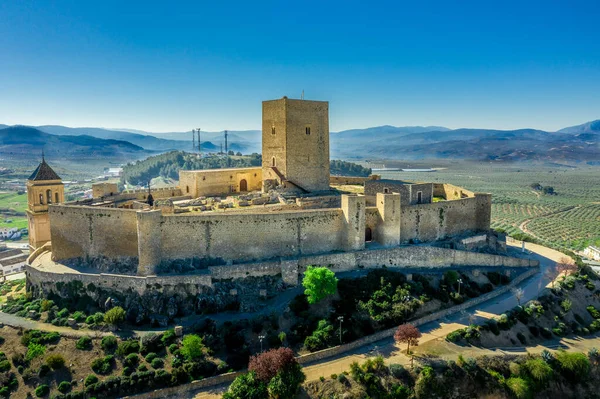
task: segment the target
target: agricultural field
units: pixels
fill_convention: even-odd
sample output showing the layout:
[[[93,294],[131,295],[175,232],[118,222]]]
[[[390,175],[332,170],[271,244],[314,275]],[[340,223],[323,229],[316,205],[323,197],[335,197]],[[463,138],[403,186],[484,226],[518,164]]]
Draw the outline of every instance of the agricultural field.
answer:
[[[27,228],[27,218],[25,212],[27,205],[27,195],[14,192],[9,192],[5,193],[0,193],[0,228],[11,228],[15,227],[20,229]]]
[[[436,161],[405,164],[390,162],[385,163],[387,167],[437,167],[442,169],[431,172],[378,172],[385,178],[442,183],[447,182],[478,192],[488,192],[493,194],[492,217],[492,228],[504,230],[510,235],[524,232],[540,241],[545,245],[558,249],[581,250],[587,246],[600,243],[600,167],[584,165],[576,167],[561,165],[504,164],[463,162]],[[551,195],[532,189],[531,185],[536,183],[554,188],[556,195]]]

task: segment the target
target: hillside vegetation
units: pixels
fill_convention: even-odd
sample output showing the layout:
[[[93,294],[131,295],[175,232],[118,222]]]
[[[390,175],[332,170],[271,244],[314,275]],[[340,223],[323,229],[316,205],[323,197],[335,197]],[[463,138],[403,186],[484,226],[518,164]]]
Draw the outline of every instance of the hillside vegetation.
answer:
[[[218,156],[214,155],[210,156],[199,157],[195,154],[174,151],[168,153],[150,157],[142,161],[127,164],[124,168],[122,179],[123,183],[138,185],[146,185],[152,178],[161,177],[176,180],[179,178],[178,174],[179,170],[194,170],[249,167],[258,166],[262,166],[262,156],[259,154],[254,154],[243,156]],[[360,176],[365,177],[370,175],[371,169],[349,162],[337,160],[330,161],[331,174],[335,175],[352,176]]]

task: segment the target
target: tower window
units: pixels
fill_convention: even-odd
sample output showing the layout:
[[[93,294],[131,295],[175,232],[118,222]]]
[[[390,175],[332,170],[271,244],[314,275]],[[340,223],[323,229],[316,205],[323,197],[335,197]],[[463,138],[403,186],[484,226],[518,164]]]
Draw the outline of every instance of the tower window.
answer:
[[[417,193],[417,203],[420,204],[422,203],[422,193],[423,192],[419,191]]]
[[[55,193],[55,203],[59,203],[59,194],[57,193]],[[112,193],[111,194],[112,196]]]
[[[272,126],[271,131],[272,135],[275,135],[276,131],[275,126]]]
[[[272,166],[275,167],[276,165],[276,160],[274,156],[272,159]]]
[[[44,199],[43,194],[40,193],[39,196],[39,202],[42,206],[44,203]]]
[[[49,204],[53,203],[52,202],[52,194],[51,190],[47,190],[46,192],[47,202]]]
[[[311,129],[308,125],[305,129],[305,131],[306,135],[310,135],[311,133]]]

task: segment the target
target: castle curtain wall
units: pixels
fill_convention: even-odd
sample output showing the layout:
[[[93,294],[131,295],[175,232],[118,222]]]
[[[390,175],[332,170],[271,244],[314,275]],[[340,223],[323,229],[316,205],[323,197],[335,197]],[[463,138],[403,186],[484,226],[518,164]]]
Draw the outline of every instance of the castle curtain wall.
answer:
[[[52,252],[55,260],[61,260],[74,258],[99,257],[115,258],[128,257],[138,257],[137,219],[135,210],[131,210],[63,205],[52,205],[49,209],[51,232]]]

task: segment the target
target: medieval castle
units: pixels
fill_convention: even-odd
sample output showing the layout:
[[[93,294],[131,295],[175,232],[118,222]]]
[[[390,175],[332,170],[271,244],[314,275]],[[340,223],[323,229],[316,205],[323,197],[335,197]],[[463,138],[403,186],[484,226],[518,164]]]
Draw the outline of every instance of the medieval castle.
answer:
[[[141,296],[152,292],[170,296],[209,297],[217,282],[261,276],[270,276],[288,285],[296,285],[305,267],[312,264],[327,265],[336,272],[363,267],[438,267],[459,265],[482,266],[529,266],[530,261],[494,254],[470,251],[476,248],[486,248],[493,253],[503,250],[503,241],[490,232],[491,194],[472,192],[449,184],[413,183],[380,179],[376,176],[358,178],[330,176],[328,102],[284,98],[263,103],[262,136],[262,167],[233,169],[180,171],[179,187],[119,192],[115,184],[101,183],[93,186],[93,200],[65,203],[62,181],[44,160],[28,181],[30,244],[32,249],[28,269],[28,287],[36,294],[58,293],[67,296],[64,286],[77,280],[80,287],[92,287],[114,297],[129,291]],[[353,194],[331,188],[340,184],[362,186],[362,194]],[[266,296],[275,289],[263,281],[259,293]],[[226,294],[239,295],[237,289],[231,288]],[[145,312],[163,312],[155,308]]]

